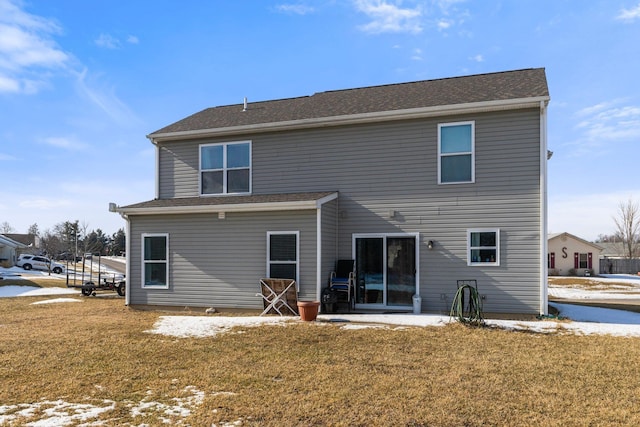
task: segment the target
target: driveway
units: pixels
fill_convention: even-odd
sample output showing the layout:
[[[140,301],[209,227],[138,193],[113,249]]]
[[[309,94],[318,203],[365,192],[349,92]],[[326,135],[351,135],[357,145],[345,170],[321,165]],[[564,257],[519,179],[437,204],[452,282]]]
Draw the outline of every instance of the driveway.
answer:
[[[584,306],[605,308],[630,311],[640,313],[640,298],[636,299],[573,299],[549,298],[549,301],[564,304],[580,305]]]
[[[104,257],[102,258],[101,259],[101,264],[108,268],[117,272],[118,273],[125,274],[126,272],[126,264],[125,262],[117,261]]]

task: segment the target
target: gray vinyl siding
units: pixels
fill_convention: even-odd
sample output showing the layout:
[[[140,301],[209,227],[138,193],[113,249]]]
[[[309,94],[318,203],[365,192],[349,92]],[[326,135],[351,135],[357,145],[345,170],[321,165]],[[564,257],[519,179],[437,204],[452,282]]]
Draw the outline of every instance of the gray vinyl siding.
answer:
[[[323,236],[322,279],[328,274],[336,258],[351,258],[353,233],[420,233],[420,289],[424,310],[448,312],[458,279],[477,279],[480,293],[485,295],[485,311],[538,313],[540,297],[540,214],[540,110],[528,109],[363,125],[249,135],[236,137],[165,143],[160,150],[160,198],[198,196],[198,145],[203,143],[252,140],[252,176],[253,194],[329,191],[339,191],[336,216],[337,228],[336,236]],[[475,183],[438,185],[437,124],[475,120]],[[466,230],[470,228],[499,228],[501,240],[501,265],[496,267],[467,266]],[[257,252],[242,265],[258,263],[241,277],[247,289],[264,262]],[[263,214],[247,214],[246,223],[255,228]],[[334,260],[325,245],[333,238],[337,243]],[[190,289],[198,289],[205,275],[200,275],[189,282]],[[235,233],[244,229],[227,226],[221,233]],[[233,245],[243,252],[250,243],[237,242]],[[200,237],[198,227],[190,224],[189,228],[195,237]],[[219,285],[225,290],[224,280],[236,280],[228,273]],[[249,306],[248,299],[235,300],[242,306]],[[432,251],[425,246],[432,239],[436,244]],[[225,295],[225,304],[233,298],[230,290]],[[315,261],[315,253],[304,256]],[[200,301],[194,290],[193,302]],[[393,218],[388,217],[391,210],[397,212]]]
[[[266,277],[267,261],[267,231],[300,231],[300,297],[316,298],[316,210],[281,213],[227,213],[225,219],[218,219],[217,215],[198,214],[194,215],[174,215],[134,216],[131,222],[131,242],[130,303],[134,305],[186,306],[202,307],[258,309],[262,307],[262,299],[255,294],[260,291],[259,279]],[[169,233],[169,289],[158,289],[142,288],[141,233]]]
[[[159,146],[159,198],[169,198],[195,196],[199,195],[199,146],[197,142],[189,141],[185,142],[181,141],[165,145]]]
[[[321,224],[322,236],[321,240],[322,250],[321,263],[320,286],[323,287],[327,285],[330,272],[334,269],[337,258],[338,218],[338,200],[334,200],[323,205],[321,209]]]

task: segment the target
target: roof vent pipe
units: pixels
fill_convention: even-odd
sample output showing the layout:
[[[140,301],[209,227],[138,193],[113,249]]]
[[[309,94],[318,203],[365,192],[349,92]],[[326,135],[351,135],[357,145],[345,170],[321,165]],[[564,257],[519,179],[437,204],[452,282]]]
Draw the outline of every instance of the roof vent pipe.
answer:
[[[244,103],[243,112],[246,111],[247,111],[247,97],[244,97]]]

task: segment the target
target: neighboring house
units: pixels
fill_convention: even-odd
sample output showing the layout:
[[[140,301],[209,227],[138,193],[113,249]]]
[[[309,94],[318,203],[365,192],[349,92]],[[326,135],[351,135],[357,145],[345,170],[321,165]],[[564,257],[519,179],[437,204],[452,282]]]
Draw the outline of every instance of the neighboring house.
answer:
[[[40,240],[39,236],[33,234],[11,233],[7,233],[3,235],[15,241],[23,244],[30,248],[40,248]]]
[[[29,246],[12,239],[6,235],[0,234],[0,266],[7,267],[7,268],[15,265],[17,258],[17,250],[26,248]]]
[[[568,232],[551,234],[548,237],[548,264],[549,274],[558,275],[596,275],[600,274],[600,268],[599,257],[600,253],[603,249],[600,245],[593,243],[587,241],[569,233]]]
[[[413,301],[421,302],[421,311],[449,312],[459,279],[476,279],[486,312],[547,313],[546,242],[546,119],[549,97],[544,68],[513,71],[317,93],[311,96],[209,108],[148,135],[156,150],[156,198],[124,207],[109,206],[127,219],[127,303],[134,305],[260,309],[263,301],[257,294],[261,277],[296,278],[301,299],[319,299],[337,259],[356,259],[356,309],[411,310]]]
[[[597,244],[603,248],[603,249],[600,255],[601,258],[628,259],[628,250],[627,246],[625,242],[620,241],[618,242],[600,242]],[[635,252],[631,258],[636,259],[640,258],[640,253]]]
[[[602,273],[623,274],[638,274],[640,271],[640,257],[636,254],[629,259],[627,250],[625,243],[620,241],[621,242],[598,242],[598,245],[603,248],[600,254],[599,266]]]

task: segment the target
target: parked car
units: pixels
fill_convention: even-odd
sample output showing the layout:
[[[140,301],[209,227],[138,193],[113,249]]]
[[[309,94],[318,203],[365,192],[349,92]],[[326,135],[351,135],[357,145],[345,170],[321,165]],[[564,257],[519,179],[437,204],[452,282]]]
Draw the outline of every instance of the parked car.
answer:
[[[41,256],[34,255],[28,254],[21,254],[17,260],[16,265],[26,270],[36,269],[39,270],[51,271],[57,274],[62,274],[65,270],[65,266],[57,262],[53,262],[48,258]]]
[[[74,254],[73,253],[63,252],[56,257],[57,260],[62,261],[73,261],[78,262],[82,261],[82,257],[80,256],[74,256]]]

